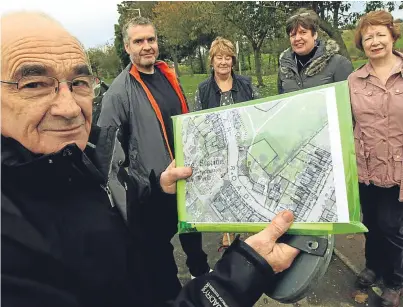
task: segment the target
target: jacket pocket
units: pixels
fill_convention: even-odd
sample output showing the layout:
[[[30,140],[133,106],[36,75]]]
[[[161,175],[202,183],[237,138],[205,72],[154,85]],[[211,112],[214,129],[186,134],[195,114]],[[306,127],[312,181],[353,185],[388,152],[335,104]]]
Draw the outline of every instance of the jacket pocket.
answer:
[[[368,82],[364,84],[360,84],[355,86],[351,89],[353,109],[356,114],[357,112],[357,120],[368,120],[382,109],[383,105],[383,100],[381,94],[385,92],[376,86]]]
[[[388,165],[387,157],[387,153],[388,147],[386,142],[380,140],[374,147],[369,149],[368,164],[368,169],[369,177],[377,181],[383,182],[386,180],[387,172],[387,163]]]
[[[393,175],[394,173],[393,177],[394,181],[399,182],[401,183],[402,177],[402,173],[403,153],[403,147],[401,146],[397,146],[399,147],[395,147],[394,146],[392,155],[393,157],[393,171],[394,169]]]
[[[356,157],[357,166],[357,170],[359,178],[366,180],[368,179],[368,172],[367,159],[368,155],[365,151],[365,147],[364,143],[362,139],[362,132],[359,124],[356,124],[354,131],[354,141]]]

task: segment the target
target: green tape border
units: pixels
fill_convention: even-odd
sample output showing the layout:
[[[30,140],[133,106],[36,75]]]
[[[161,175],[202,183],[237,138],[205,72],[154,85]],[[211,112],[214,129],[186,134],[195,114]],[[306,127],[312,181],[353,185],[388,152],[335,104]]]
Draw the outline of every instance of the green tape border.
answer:
[[[215,108],[214,112],[238,107],[254,105],[296,95],[303,93],[325,88],[334,87],[336,95],[339,126],[342,150],[342,154],[345,177],[350,223],[294,223],[288,231],[289,234],[310,235],[343,234],[350,233],[360,233],[369,231],[361,222],[360,217],[360,207],[357,170],[354,144],[351,108],[349,103],[345,103],[346,100],[350,101],[349,89],[347,80],[330,84],[285,94],[258,99],[228,106]],[[179,180],[177,184],[178,228],[178,233],[201,232],[248,232],[255,233],[264,229],[268,223],[194,223],[188,222],[185,205],[186,189],[186,180]],[[184,156],[182,142],[182,119],[190,114],[185,114],[172,117],[173,121],[175,140],[175,148],[176,166],[184,166]],[[211,109],[191,113],[192,116],[198,114],[213,113]]]

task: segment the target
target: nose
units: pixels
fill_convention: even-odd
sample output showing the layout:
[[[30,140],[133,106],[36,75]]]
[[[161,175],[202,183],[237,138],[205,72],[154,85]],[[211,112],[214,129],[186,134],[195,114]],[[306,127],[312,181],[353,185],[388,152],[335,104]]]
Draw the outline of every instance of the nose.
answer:
[[[81,109],[73,96],[73,94],[70,90],[68,85],[65,83],[60,83],[58,92],[55,97],[51,107],[50,112],[53,116],[60,116],[69,119],[75,118],[81,114]]]
[[[379,42],[378,38],[375,34],[372,40],[372,43],[373,45],[377,45]]]
[[[143,46],[144,47],[142,48],[147,50],[151,49],[151,45],[149,44],[148,40],[144,40]]]

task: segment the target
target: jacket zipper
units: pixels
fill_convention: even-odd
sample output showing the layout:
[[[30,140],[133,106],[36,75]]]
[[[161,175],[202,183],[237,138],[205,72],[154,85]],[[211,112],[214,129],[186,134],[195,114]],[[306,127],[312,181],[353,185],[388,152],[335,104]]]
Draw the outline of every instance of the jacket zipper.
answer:
[[[100,185],[103,190],[107,193],[110,203],[111,207],[115,207],[115,205],[113,199],[112,194],[109,188],[108,183],[109,185],[109,179],[108,182],[107,181],[106,186],[102,185],[102,184]]]
[[[107,193],[110,203],[111,207],[115,207],[115,205],[110,188],[109,187],[109,181],[112,170],[112,166],[114,154],[115,154],[117,138],[118,134],[119,128],[118,128],[115,133],[115,136],[114,141],[112,154],[110,164],[107,179],[108,177],[106,184],[104,185],[100,185],[103,190]]]

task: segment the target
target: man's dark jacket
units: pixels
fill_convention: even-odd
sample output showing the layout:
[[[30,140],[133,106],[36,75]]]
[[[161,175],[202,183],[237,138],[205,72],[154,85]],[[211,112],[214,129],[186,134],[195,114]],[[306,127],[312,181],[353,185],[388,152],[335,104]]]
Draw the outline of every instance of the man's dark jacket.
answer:
[[[117,138],[117,128],[93,128],[88,145],[84,153],[73,143],[56,153],[47,155],[34,155],[14,140],[2,136],[1,251],[2,278],[1,282],[2,306],[56,307],[70,307],[151,306],[151,297],[158,294],[158,289],[152,289],[148,286],[147,269],[143,264],[141,236],[137,234],[136,224],[143,216],[139,211],[143,203],[162,192],[155,177],[146,177],[141,169],[135,174],[136,178],[129,177],[124,169],[120,167],[124,160],[124,155]],[[173,306],[252,306],[272,281],[273,273],[268,264],[246,244],[237,240],[228,250],[216,266],[214,272],[193,280],[184,287]]]

